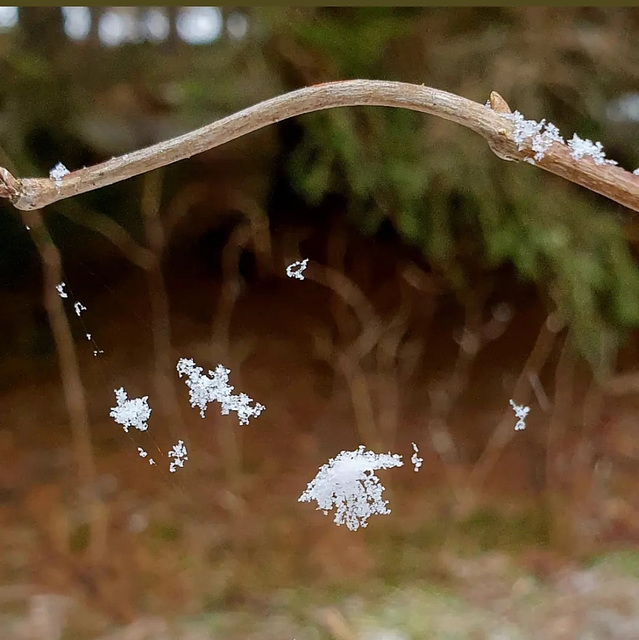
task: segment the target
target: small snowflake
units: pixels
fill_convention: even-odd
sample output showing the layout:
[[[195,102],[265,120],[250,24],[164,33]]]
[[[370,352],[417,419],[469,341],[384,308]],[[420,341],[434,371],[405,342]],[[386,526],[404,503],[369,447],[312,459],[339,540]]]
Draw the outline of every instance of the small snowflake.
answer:
[[[86,311],[87,309],[82,303],[78,302],[74,303],[74,310],[77,316],[79,317],[83,311]]]
[[[111,409],[110,416],[119,424],[123,426],[124,431],[128,433],[129,427],[134,427],[141,431],[145,431],[149,428],[147,422],[150,417],[151,410],[148,404],[148,396],[127,400],[127,394],[122,387],[115,391],[117,406]]]
[[[178,467],[184,468],[184,461],[188,459],[188,453],[183,441],[179,440],[177,444],[173,446],[172,450],[168,454],[168,458],[174,458],[174,460],[170,462],[170,469],[169,469],[171,473],[175,472]]]
[[[148,454],[142,447],[137,447],[140,458],[147,458]],[[153,458],[149,458],[148,463],[150,465],[154,465],[156,464]]]
[[[214,401],[221,404],[221,415],[227,415],[232,411],[237,412],[240,426],[248,424],[251,417],[258,417],[265,408],[263,404],[257,403],[251,408],[250,404],[254,401],[246,394],[232,395],[234,387],[228,384],[230,371],[219,363],[214,371],[209,371],[209,376],[202,374],[203,369],[197,366],[192,359],[183,358],[178,361],[177,370],[180,377],[187,375],[186,384],[189,388],[191,406],[199,408],[201,417],[204,418],[208,404]]]
[[[530,410],[530,407],[521,405],[517,405],[512,399],[509,402],[514,411],[517,418],[517,422],[515,425],[515,430],[524,430],[526,427],[525,420]]]
[[[608,159],[604,156],[606,155],[600,142],[593,143],[590,139],[582,139],[576,134],[574,134],[572,139],[567,143],[570,148],[572,157],[578,160],[582,159],[585,155],[591,157],[596,164],[600,165],[607,164],[614,165],[618,164],[616,161]]]
[[[301,280],[305,279],[303,273],[307,266],[309,261],[308,259],[303,259],[305,260],[295,262],[287,267],[286,270],[287,276]]]
[[[394,454],[376,454],[371,451],[365,451],[364,445],[353,451],[343,451],[336,457],[320,468],[316,476],[309,484],[298,500],[300,502],[316,501],[318,505],[317,509],[327,514],[329,510],[336,508],[334,522],[338,525],[345,524],[352,532],[360,527],[366,527],[368,518],[375,514],[385,515],[391,512],[387,507],[388,501],[382,499],[382,494],[385,488],[374,474],[375,470],[402,466],[401,456]]]
[[[412,443],[413,450],[414,452],[411,458],[411,462],[414,466],[414,472],[418,472],[421,467],[423,463],[423,458],[418,456],[419,451],[417,445],[414,443]]]
[[[56,284],[56,289],[61,298],[68,298],[68,294],[66,293],[64,289],[66,285],[66,283],[62,282],[57,285]]]
[[[53,180],[57,187],[61,186],[61,182],[62,178],[71,172],[60,162],[58,162],[53,169],[50,170],[49,174],[49,178]]]

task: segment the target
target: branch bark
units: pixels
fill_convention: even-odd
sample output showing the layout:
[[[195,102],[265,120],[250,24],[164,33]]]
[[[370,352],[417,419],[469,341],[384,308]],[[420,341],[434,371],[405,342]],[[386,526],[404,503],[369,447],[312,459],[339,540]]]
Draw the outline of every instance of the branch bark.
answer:
[[[460,124],[484,137],[492,151],[502,159],[519,161],[532,159],[535,153],[529,148],[519,149],[513,138],[513,122],[502,115],[511,111],[501,96],[493,91],[489,107],[450,93],[421,85],[373,80],[348,80],[314,85],[270,99],[186,134],[90,167],[71,172],[57,182],[48,178],[14,178],[5,168],[0,168],[0,196],[11,200],[15,207],[22,210],[38,209],[63,199],[110,185],[201,153],[281,120],[324,109],[352,106],[379,106],[404,108],[434,115]],[[614,165],[598,165],[590,158],[578,160],[573,158],[567,145],[554,142],[541,161],[534,163],[539,167],[607,197],[639,213],[639,176]]]

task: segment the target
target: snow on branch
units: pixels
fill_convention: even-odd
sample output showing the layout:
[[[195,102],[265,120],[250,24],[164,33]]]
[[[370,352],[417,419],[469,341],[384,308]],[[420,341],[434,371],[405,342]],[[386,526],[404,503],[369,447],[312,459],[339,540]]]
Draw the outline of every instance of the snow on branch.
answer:
[[[587,148],[579,143],[576,155],[553,128],[537,131],[537,147],[530,146],[523,138],[518,145],[513,118],[503,118],[512,111],[502,97],[494,91],[486,106],[453,94],[422,85],[374,80],[347,80],[313,85],[265,101],[203,127],[177,137],[93,166],[50,178],[33,178],[17,179],[0,166],[0,198],[8,198],[16,208],[23,210],[39,209],[57,201],[107,186],[193,156],[282,120],[307,113],[331,108],[351,106],[380,106],[410,109],[444,118],[466,127],[484,137],[492,151],[503,160],[532,161],[541,168],[603,195],[635,211],[639,211],[639,179],[631,172],[603,161],[596,146],[582,157],[575,157]]]

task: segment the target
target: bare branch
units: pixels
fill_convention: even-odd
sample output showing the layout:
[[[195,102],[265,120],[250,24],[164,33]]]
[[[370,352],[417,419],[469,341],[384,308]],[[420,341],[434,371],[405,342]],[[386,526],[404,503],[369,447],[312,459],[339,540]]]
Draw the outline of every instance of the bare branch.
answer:
[[[529,148],[519,149],[513,138],[513,121],[502,116],[510,112],[508,105],[498,94],[493,93],[488,107],[456,95],[429,87],[404,83],[370,80],[348,80],[314,85],[263,102],[206,126],[170,140],[118,157],[97,165],[72,172],[57,181],[49,178],[16,179],[5,169],[0,167],[0,197],[9,198],[17,209],[26,210],[41,208],[57,201],[106,186],[196,155],[274,123],[306,113],[332,108],[351,106],[379,106],[405,108],[441,117],[471,129],[486,139],[491,150],[502,159],[519,161],[533,158],[534,152]],[[590,158],[577,160],[573,158],[567,145],[555,142],[536,165],[541,168],[603,195],[635,211],[639,211],[639,177],[611,164],[598,165]]]

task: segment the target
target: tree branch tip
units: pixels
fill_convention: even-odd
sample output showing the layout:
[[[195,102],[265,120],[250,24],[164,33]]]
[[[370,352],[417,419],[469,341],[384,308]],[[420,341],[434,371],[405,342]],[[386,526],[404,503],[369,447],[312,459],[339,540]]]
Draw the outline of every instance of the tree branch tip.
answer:
[[[4,167],[0,167],[0,198],[14,199],[18,195],[20,187],[19,181]]]
[[[506,114],[511,114],[512,112],[508,104],[505,100],[500,94],[493,90],[490,95],[489,101],[491,109],[496,112]]]

